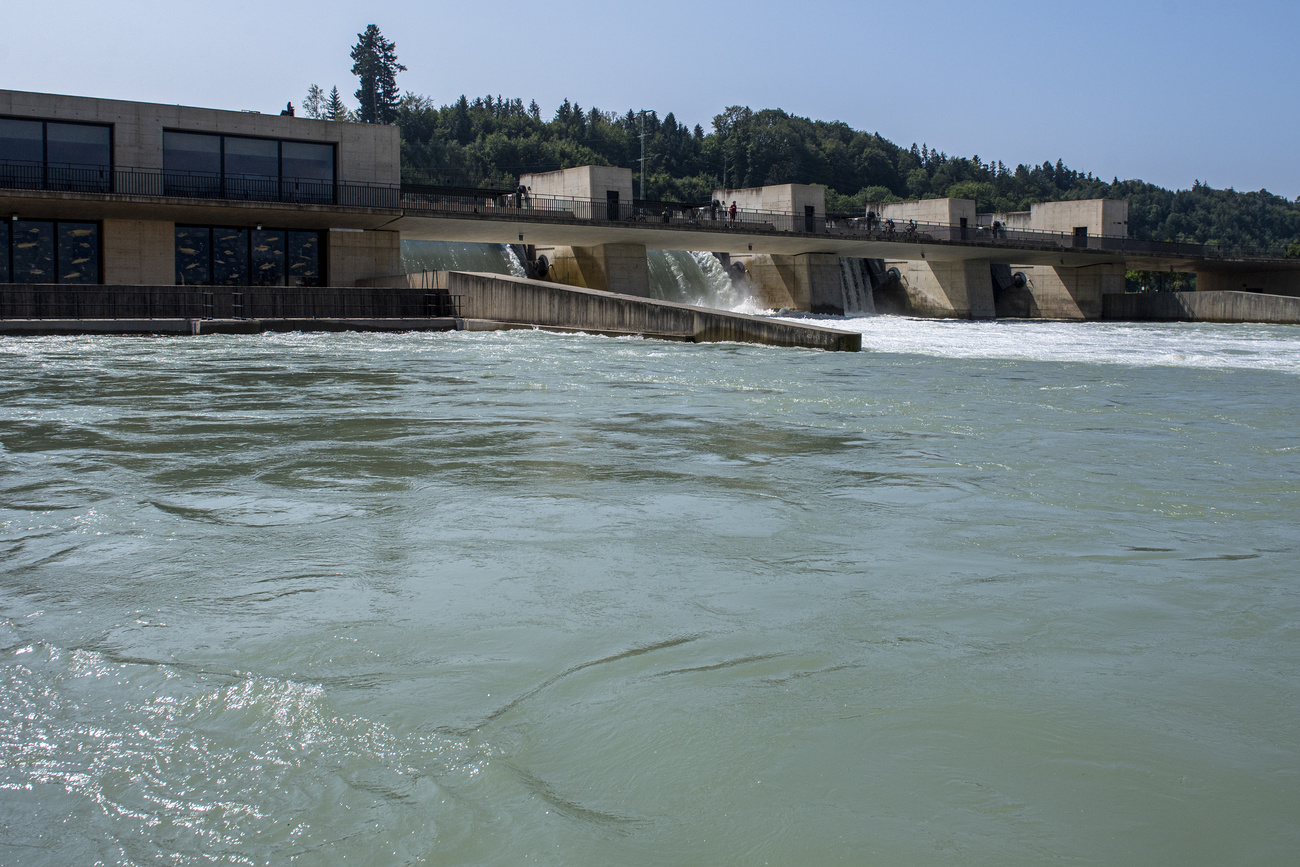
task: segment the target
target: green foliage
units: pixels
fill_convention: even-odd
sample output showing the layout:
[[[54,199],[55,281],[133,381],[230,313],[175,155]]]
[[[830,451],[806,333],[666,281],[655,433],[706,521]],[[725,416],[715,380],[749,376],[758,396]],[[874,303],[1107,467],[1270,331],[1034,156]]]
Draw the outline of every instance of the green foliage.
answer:
[[[335,121],[344,121],[349,119],[349,112],[342,100],[337,87],[334,85],[324,105],[321,116],[325,119]]]
[[[315,119],[321,118],[325,107],[326,99],[324,92],[317,84],[311,84],[305,97],[301,105],[305,117]]]
[[[376,25],[370,24],[358,37],[358,43],[354,45],[350,55],[354,61],[351,72],[359,77],[361,87],[354,93],[359,102],[358,119],[365,123],[393,123],[395,119],[399,93],[396,83],[396,73],[407,69],[398,62],[394,44],[384,38]]]
[[[679,123],[673,114],[646,113],[646,198],[705,204],[718,186],[742,187],[778,183],[824,184],[829,213],[860,213],[869,202],[952,196],[974,200],[981,212],[1021,211],[1036,202],[1101,198],[1128,199],[1130,236],[1151,240],[1211,242],[1279,249],[1300,235],[1300,205],[1269,193],[1212,189],[1198,182],[1189,190],[1170,191],[1138,180],[1108,182],[1070,169],[1060,161],[1011,167],[982,159],[951,156],[922,144],[903,148],[874,133],[855,130],[844,123],[817,121],[780,112],[732,105],[713,118],[709,132]],[[543,120],[537,104],[489,96],[436,107],[431,100],[408,93],[395,108],[395,121],[402,130],[403,167],[410,176],[440,183],[513,187],[519,174],[589,164],[630,166],[639,184],[641,117],[633,110],[620,115],[564,101],[550,120]]]
[[[1297,239],[1288,246],[1285,253],[1285,258],[1300,258],[1300,239]]]
[[[1126,291],[1133,292],[1171,292],[1196,291],[1196,277],[1194,273],[1139,270],[1130,270],[1125,273]]]

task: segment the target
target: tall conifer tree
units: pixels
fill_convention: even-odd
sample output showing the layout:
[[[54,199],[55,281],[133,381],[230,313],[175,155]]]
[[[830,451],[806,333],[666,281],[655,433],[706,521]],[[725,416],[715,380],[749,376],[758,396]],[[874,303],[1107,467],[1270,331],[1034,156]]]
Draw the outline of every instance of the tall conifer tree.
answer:
[[[324,106],[323,113],[323,118],[334,121],[343,121],[348,119],[348,111],[341,98],[337,86],[334,86],[331,91]]]
[[[364,32],[358,34],[358,42],[353,48],[350,55],[354,61],[351,72],[359,77],[360,87],[355,95],[359,102],[358,119],[366,123],[391,123],[395,120],[399,94],[396,82],[396,73],[407,69],[398,62],[394,44],[384,38],[375,24],[369,24]]]

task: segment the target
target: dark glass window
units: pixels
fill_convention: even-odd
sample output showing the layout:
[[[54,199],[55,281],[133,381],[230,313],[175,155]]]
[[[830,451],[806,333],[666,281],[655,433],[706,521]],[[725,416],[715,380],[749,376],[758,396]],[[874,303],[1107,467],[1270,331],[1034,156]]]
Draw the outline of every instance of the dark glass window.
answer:
[[[57,283],[55,267],[55,231],[53,222],[20,220],[12,223],[13,283]]]
[[[0,118],[0,152],[6,162],[42,164],[44,158],[42,125],[41,121],[34,121]]]
[[[215,228],[212,232],[212,283],[218,285],[249,285],[249,230],[239,229]]]
[[[279,159],[279,143],[275,141],[226,137],[224,141],[224,177],[226,198],[264,200],[278,199]]]
[[[79,124],[0,118],[0,183],[7,187],[103,192],[111,190],[111,126]]]
[[[0,284],[9,283],[10,281],[9,269],[10,247],[9,241],[10,237],[10,219],[0,220]]]
[[[197,134],[163,131],[163,158],[166,194],[190,197],[219,197],[221,190],[221,136]]]
[[[299,179],[332,183],[334,179],[334,150],[332,145],[295,142],[284,142],[282,146],[283,160],[283,176],[286,180]]]
[[[48,189],[88,192],[108,192],[110,188],[111,152],[109,127],[78,124],[66,124],[47,122],[46,127],[46,172]]]
[[[334,149],[332,145],[295,142],[283,142],[281,146],[283,194],[287,200],[301,202],[330,203],[333,199],[334,167]]]
[[[46,126],[46,159],[49,166],[64,165],[100,169],[108,169],[111,165],[110,131],[108,127],[82,124],[68,124],[48,122]]]
[[[322,284],[321,257],[321,232],[310,231],[177,226],[175,230],[176,284],[239,285],[318,286]]]
[[[38,121],[32,121],[0,118],[0,184],[8,188],[39,189],[43,186],[43,124]]]
[[[99,283],[99,257],[98,228],[96,224],[86,223],[58,222],[58,282],[90,284]]]
[[[331,144],[296,142],[210,134],[164,131],[164,165],[167,194],[252,200],[330,203],[334,200],[335,146]]]
[[[251,253],[251,285],[284,285],[286,273],[285,262],[285,232],[277,230],[254,230],[252,234]]]
[[[175,255],[176,285],[194,284],[204,285],[212,283],[211,242],[211,229],[207,228],[177,226],[175,230]]]
[[[219,175],[221,171],[221,137],[216,135],[197,134],[165,131],[163,137],[164,172],[194,172],[215,175]]]
[[[292,286],[321,286],[320,271],[320,234],[314,231],[289,231],[288,236],[287,259],[288,266],[287,283]]]
[[[277,141],[231,137],[226,137],[224,141],[225,153],[224,168],[227,178],[233,177],[262,180],[273,180],[279,178],[279,145]]]

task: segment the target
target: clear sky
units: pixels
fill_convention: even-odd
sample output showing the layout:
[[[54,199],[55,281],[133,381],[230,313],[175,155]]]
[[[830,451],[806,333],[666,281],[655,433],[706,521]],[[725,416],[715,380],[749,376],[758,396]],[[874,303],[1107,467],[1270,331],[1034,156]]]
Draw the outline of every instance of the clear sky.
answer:
[[[554,2],[403,0],[359,2],[243,2],[1,0],[4,21],[0,43],[0,87],[268,112],[301,100],[310,83],[337,87],[353,104],[349,49],[366,24],[377,23],[407,68],[398,85],[445,104],[463,93],[536,99],[547,118],[564,98],[604,110],[651,109],[708,129],[713,116],[730,105],[771,108],[878,132],[903,146],[922,142],[951,154],[1015,164],[1062,160],[1076,170],[1185,188],[1198,179],[1213,186],[1300,196],[1297,140],[1300,129],[1300,3],[1295,0],[1016,2],[749,0]]]

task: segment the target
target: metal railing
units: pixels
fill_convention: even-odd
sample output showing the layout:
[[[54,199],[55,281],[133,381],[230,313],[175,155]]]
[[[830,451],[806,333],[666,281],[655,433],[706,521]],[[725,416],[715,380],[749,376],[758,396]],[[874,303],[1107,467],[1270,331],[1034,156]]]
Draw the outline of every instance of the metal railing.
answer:
[[[597,200],[408,185],[403,188],[402,208],[413,215],[443,215],[551,223],[600,223],[735,233],[776,234],[788,233],[828,236],[865,241],[995,247],[1034,250],[1085,250],[1167,258],[1236,259],[1242,258],[1281,257],[1281,251],[1249,246],[1150,241],[1114,236],[1083,235],[991,226],[896,222],[892,228],[883,221],[868,222],[865,217],[816,213],[812,215],[738,208],[734,214],[727,207],[701,206],[657,202]]]
[[[415,184],[334,183],[304,179],[264,179],[154,170],[36,164],[0,160],[0,188],[247,202],[264,202],[403,210],[415,216],[447,216],[546,223],[592,223],[646,226],[725,233],[828,235],[852,240],[996,247],[1039,250],[1086,250],[1162,258],[1215,259],[1282,258],[1282,250],[1239,245],[1149,241],[1124,237],[1079,235],[980,224],[964,225],[896,222],[892,230],[882,222],[849,215],[811,215],[738,208],[733,215],[725,202],[722,206],[529,195],[525,192]]]
[[[245,201],[392,209],[400,208],[401,185],[334,182],[312,179],[243,177],[204,173],[27,163],[0,160],[0,188],[233,201]]]
[[[461,316],[463,297],[440,290],[379,288],[306,288],[290,287],[136,286],[21,284],[0,287],[0,319],[49,320],[86,319],[124,320],[181,319],[417,319]]]

